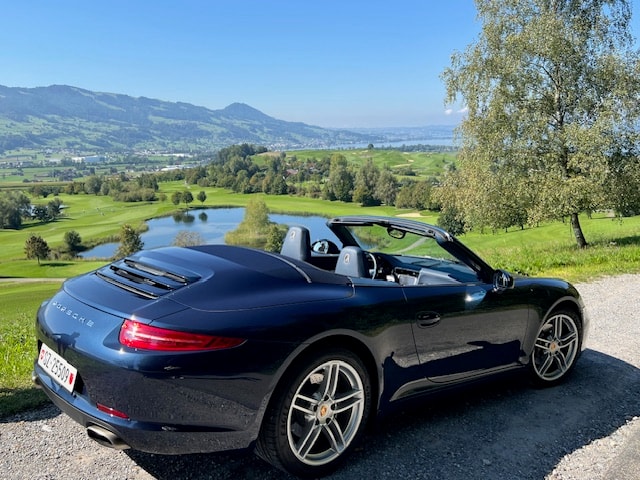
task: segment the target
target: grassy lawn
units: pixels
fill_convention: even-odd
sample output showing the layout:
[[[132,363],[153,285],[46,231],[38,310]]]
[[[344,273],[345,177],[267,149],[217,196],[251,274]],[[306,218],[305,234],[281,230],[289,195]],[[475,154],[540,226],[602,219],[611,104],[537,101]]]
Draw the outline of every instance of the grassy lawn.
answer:
[[[113,202],[110,197],[87,195],[59,195],[66,208],[63,219],[47,224],[29,224],[19,231],[0,230],[0,279],[0,322],[0,417],[45,402],[44,394],[31,387],[30,375],[36,351],[33,329],[35,314],[40,303],[58,289],[62,279],[92,270],[105,263],[94,261],[44,261],[39,266],[36,260],[25,260],[24,242],[31,233],[41,235],[52,248],[62,247],[64,232],[74,230],[80,234],[84,245],[91,246],[116,236],[123,222],[136,226],[151,218],[170,214],[186,206],[174,206],[170,201],[131,204]],[[640,217],[627,218],[620,221],[602,214],[580,218],[590,247],[583,250],[577,249],[569,225],[560,221],[522,230],[512,229],[507,232],[473,232],[460,237],[463,242],[476,251],[492,265],[518,273],[561,277],[577,283],[608,275],[640,272]],[[395,215],[418,214],[389,207],[363,208],[353,204],[295,197],[261,195],[272,213],[311,214],[329,217],[350,214]],[[203,189],[208,195],[204,207],[244,206],[252,196],[232,193],[221,189],[190,186],[193,196]],[[168,199],[172,192],[188,188],[181,182],[160,184]],[[419,217],[422,221],[437,223],[437,214],[432,213]],[[195,201],[190,208],[200,208],[200,203]],[[396,157],[388,162],[398,162]]]
[[[590,245],[587,249],[578,249],[568,223],[554,222],[534,228],[516,229],[495,234],[474,232],[459,237],[463,242],[476,251],[493,266],[514,272],[535,276],[550,276],[564,278],[574,282],[583,282],[609,275],[640,272],[640,216],[626,218],[621,221],[609,217],[603,214],[594,214],[592,218],[581,217],[582,228]]]
[[[326,150],[305,150],[288,152],[288,157],[295,156],[299,161],[313,158],[320,159],[338,153],[344,156],[348,163],[359,166],[370,159],[379,168],[388,168],[394,171],[400,171],[409,168],[419,176],[415,179],[421,179],[441,175],[445,164],[453,164],[456,160],[456,153],[452,152],[404,152],[397,150],[376,149],[370,150],[363,148],[362,149],[340,150],[335,152]]]
[[[34,327],[35,313],[44,299],[51,297],[60,286],[61,282],[56,282],[0,283],[0,417],[38,406],[48,401],[43,392],[31,385],[31,373],[33,362],[36,356],[36,347]]]

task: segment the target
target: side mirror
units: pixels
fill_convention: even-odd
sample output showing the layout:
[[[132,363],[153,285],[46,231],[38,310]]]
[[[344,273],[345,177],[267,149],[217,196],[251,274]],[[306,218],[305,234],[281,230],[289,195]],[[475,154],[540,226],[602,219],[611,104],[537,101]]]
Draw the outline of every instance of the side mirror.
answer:
[[[514,279],[512,275],[506,271],[499,269],[494,272],[493,277],[493,283],[494,291],[501,291],[514,288]]]

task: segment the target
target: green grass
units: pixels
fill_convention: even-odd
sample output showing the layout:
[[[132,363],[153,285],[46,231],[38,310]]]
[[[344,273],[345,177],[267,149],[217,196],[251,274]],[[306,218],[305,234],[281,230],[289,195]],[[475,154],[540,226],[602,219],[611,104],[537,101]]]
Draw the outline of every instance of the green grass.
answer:
[[[37,353],[34,328],[35,314],[42,301],[51,296],[60,286],[60,282],[34,282],[30,283],[2,282],[0,287],[0,417],[43,405],[47,400],[43,392],[33,386],[31,382],[32,365]]]
[[[609,275],[640,272],[640,216],[626,218],[620,221],[599,213],[591,218],[581,217],[582,227],[590,246],[584,250],[577,247],[568,223],[554,222],[537,227],[492,234],[472,233],[459,237],[462,241],[481,255],[484,259],[497,268],[503,268],[513,272],[536,276],[551,276],[564,278],[574,282],[583,282]]]
[[[456,160],[457,154],[453,152],[404,152],[397,150],[376,149],[370,150],[364,149],[342,150],[305,150],[288,152],[288,157],[294,156],[299,160],[304,160],[312,158],[321,159],[325,157],[330,157],[334,152],[344,155],[348,163],[357,168],[370,159],[379,168],[388,168],[395,172],[409,168],[419,175],[416,179],[423,179],[432,176],[440,176],[446,164],[453,164]]]

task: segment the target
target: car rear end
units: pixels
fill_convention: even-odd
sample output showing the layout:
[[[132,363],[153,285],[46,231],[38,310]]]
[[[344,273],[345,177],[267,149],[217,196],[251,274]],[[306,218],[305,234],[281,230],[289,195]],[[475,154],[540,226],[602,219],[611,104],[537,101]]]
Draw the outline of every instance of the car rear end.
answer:
[[[237,307],[230,308],[230,296],[223,293],[234,283],[234,276],[248,283],[264,282],[277,291],[278,282],[301,286],[307,283],[305,279],[281,266],[278,259],[267,260],[260,274],[231,260],[193,249],[168,248],[139,254],[83,276],[67,281],[59,292],[39,309],[36,328],[39,354],[34,366],[34,379],[58,407],[87,429],[87,434],[102,444],[116,448],[131,448],[154,453],[183,453],[216,451],[247,447],[257,436],[262,413],[273,385],[271,376],[295,347],[294,343],[253,338],[250,342],[239,334],[240,322],[248,314]],[[269,268],[287,270],[270,276]],[[210,308],[193,308],[204,303]],[[220,290],[216,296],[213,285]],[[254,312],[262,307],[255,304]]]

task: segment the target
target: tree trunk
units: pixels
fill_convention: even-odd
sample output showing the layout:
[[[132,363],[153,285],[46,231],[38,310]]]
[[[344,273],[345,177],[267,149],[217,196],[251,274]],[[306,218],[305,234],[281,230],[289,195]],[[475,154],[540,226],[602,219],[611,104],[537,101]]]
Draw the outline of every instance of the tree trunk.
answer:
[[[584,236],[580,223],[578,213],[572,213],[570,219],[571,217],[571,226],[579,248],[586,248],[588,244]]]

